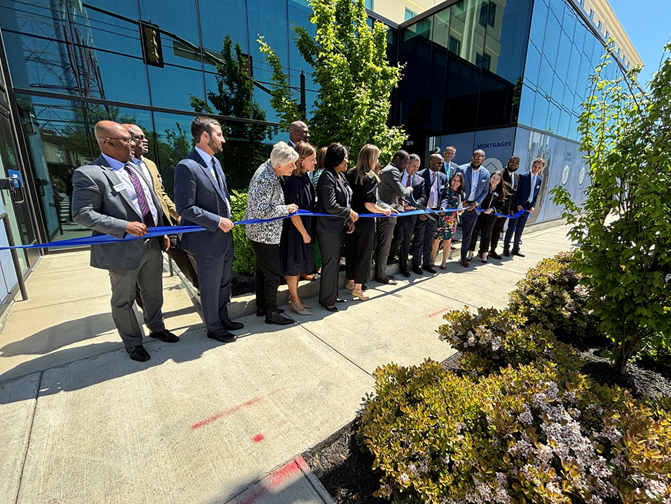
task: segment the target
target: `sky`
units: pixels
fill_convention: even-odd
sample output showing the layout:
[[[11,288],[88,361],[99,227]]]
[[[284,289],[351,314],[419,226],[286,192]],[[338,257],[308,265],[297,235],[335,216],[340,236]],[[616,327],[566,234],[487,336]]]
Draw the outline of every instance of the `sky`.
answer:
[[[658,70],[663,52],[663,46],[668,42],[671,35],[671,0],[608,0],[612,8],[645,65],[638,80],[642,84],[647,84],[653,73]]]

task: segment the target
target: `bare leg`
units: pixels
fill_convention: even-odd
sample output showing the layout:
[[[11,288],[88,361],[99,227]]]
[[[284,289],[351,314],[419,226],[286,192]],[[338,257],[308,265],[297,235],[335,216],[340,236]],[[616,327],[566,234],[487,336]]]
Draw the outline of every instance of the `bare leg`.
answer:
[[[293,276],[285,275],[284,277],[286,281],[288,286],[290,299],[296,308],[300,310],[304,309],[303,305],[298,294],[299,275]]]
[[[443,241],[443,251],[442,262],[441,266],[445,266],[449,253],[451,249],[451,245],[452,239],[448,240]]]
[[[435,261],[437,255],[440,242],[440,239],[435,239],[433,242],[431,256],[431,260],[430,262],[432,267],[434,265]]]

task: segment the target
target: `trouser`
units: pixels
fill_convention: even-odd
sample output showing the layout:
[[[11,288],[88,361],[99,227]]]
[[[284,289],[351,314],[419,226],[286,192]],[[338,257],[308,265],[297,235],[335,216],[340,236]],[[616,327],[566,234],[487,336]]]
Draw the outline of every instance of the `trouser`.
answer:
[[[530,214],[526,212],[515,219],[510,219],[504,241],[504,250],[509,250],[510,242],[514,233],[513,251],[519,251],[521,237]]]
[[[375,278],[383,279],[387,277],[386,272],[387,261],[389,254],[394,231],[397,221],[397,217],[386,217],[382,218],[377,218],[377,231],[378,239],[377,250],[375,259],[376,263]]]
[[[180,248],[172,247],[167,252],[168,256],[174,260],[180,270],[198,291],[199,289],[198,276],[196,262],[194,256],[189,252]],[[143,308],[139,285],[136,285],[136,302],[139,307]]]
[[[461,259],[465,261],[467,258],[467,254],[469,250],[471,242],[473,238],[477,240],[477,236],[472,236],[478,217],[478,215],[474,209],[470,211],[465,211],[462,215],[462,238]]]
[[[489,251],[490,242],[492,231],[497,219],[497,216],[490,214],[485,214],[483,211],[479,216],[473,230],[471,242],[469,247],[469,251],[473,252],[476,246],[478,235],[481,235],[479,252],[477,253],[480,255]]]
[[[270,244],[262,243],[250,240],[256,256],[256,303],[258,308],[265,307],[267,314],[277,313],[277,291],[280,285],[281,273],[280,244]]]
[[[367,282],[369,278],[371,266],[375,231],[375,218],[362,218],[357,221],[353,232],[345,235],[346,255],[346,278],[358,284],[362,284]]]
[[[337,233],[323,231],[318,229],[316,233],[320,246],[322,257],[322,271],[320,280],[319,299],[320,304],[328,307],[335,306],[339,284],[339,272],[340,252],[344,234],[344,230]]]
[[[398,250],[399,256],[399,268],[402,273],[408,271],[408,260],[410,245],[414,230],[416,217],[414,215],[409,217],[397,217],[398,221],[394,230],[394,237],[391,244],[390,251],[390,256],[394,257]]]
[[[143,314],[145,323],[152,332],[161,332],[165,329],[162,312],[163,297],[162,282],[163,262],[161,248],[157,238],[151,238],[144,241],[142,259],[137,269],[131,271],[121,270],[109,270],[112,294],[111,300],[112,318],[122,340],[127,348],[138,346],[142,344],[142,332],[133,308],[135,297],[136,285],[138,285],[144,306]]]
[[[207,254],[195,254],[198,275],[200,283],[201,303],[203,318],[208,331],[213,332],[224,327],[222,321],[230,320],[228,315],[227,304],[230,297],[232,276],[232,265],[234,253],[234,248],[231,231],[224,234],[228,242],[223,253],[213,255]]]
[[[426,266],[431,266],[431,254],[433,243],[433,237],[437,228],[439,216],[433,214],[433,221],[429,216],[424,220],[417,218],[414,228],[413,255],[412,263],[413,267],[420,267],[422,263]]]
[[[502,233],[506,223],[509,219],[502,217],[497,217],[497,219],[492,230],[490,248],[491,252],[495,253],[498,245],[498,242]]]

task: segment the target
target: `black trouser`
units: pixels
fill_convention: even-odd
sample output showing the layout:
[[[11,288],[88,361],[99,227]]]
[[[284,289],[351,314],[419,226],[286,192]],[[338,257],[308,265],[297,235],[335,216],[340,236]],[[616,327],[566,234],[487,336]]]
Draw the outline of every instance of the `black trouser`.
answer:
[[[509,219],[502,217],[497,217],[497,219],[492,230],[490,248],[490,252],[495,253],[498,245],[498,242],[502,233],[506,223]]]
[[[399,268],[402,273],[408,271],[408,260],[410,245],[415,226],[416,216],[410,216],[408,217],[398,217],[398,221],[394,230],[394,237],[391,244],[390,257],[394,257],[399,250]]]
[[[510,219],[507,231],[504,240],[504,250],[509,250],[510,242],[514,233],[513,251],[517,252],[519,249],[521,238],[523,232],[527,221],[530,215],[527,211],[515,219]]]
[[[262,243],[251,240],[251,244],[256,256],[256,300],[257,308],[265,307],[267,314],[277,313],[277,291],[280,284],[281,273],[280,244],[270,244]]]
[[[343,237],[345,233],[344,230],[337,233],[328,232],[317,229],[316,233],[320,246],[322,257],[322,270],[320,280],[319,301],[323,306],[330,307],[335,306],[339,284],[339,268],[340,254]]]
[[[475,249],[478,235],[481,234],[480,248],[478,254],[481,255],[484,253],[489,251],[490,242],[492,231],[498,217],[492,214],[486,214],[482,211],[479,215],[472,233],[469,251],[473,252]]]
[[[478,215],[474,209],[470,211],[465,211],[462,215],[462,238],[461,259],[466,262],[467,258],[467,254],[470,249],[471,241],[474,237],[477,241],[477,235],[473,236],[473,231],[477,221]]]
[[[354,232],[345,235],[346,255],[346,278],[358,284],[362,284],[367,282],[370,274],[375,233],[375,218],[360,218],[355,224]]]
[[[386,272],[387,261],[389,254],[397,219],[396,217],[386,217],[377,219],[377,224],[376,229],[378,237],[377,250],[375,258],[376,263],[375,278],[378,279],[384,279],[387,277]]]

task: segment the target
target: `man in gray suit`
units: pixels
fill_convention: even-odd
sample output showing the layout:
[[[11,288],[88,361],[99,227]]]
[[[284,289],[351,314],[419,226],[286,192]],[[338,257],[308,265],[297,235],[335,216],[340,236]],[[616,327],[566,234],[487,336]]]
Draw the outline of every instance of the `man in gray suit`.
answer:
[[[151,180],[146,179],[139,167],[130,162],[134,140],[125,128],[113,121],[101,121],[95,125],[95,135],[102,153],[100,157],[88,165],[80,167],[73,174],[72,218],[80,225],[93,230],[93,236],[105,234],[122,239],[128,234],[139,237],[146,236],[149,227],[155,226],[162,221],[163,216],[160,202],[155,194]],[[144,305],[144,322],[151,331],[150,336],[172,344],[180,339],[165,328],[162,312],[162,276],[163,264],[162,251],[170,247],[167,235],[137,240],[91,246],[91,266],[109,270],[112,292],[111,304],[113,320],[131,359],[145,362],[151,358],[142,345],[143,334],[138,323],[134,306],[136,283],[140,288],[142,301]]]
[[[404,187],[401,181],[401,172],[405,170],[410,160],[409,154],[403,150],[398,150],[391,161],[380,173],[380,181],[378,185],[378,200],[389,206],[397,212],[404,208],[398,204],[399,198],[409,196],[413,191],[412,187]],[[386,267],[394,231],[397,221],[396,217],[377,218],[378,249],[375,256],[376,268],[375,281],[390,285],[398,284],[393,277],[386,275]]]

